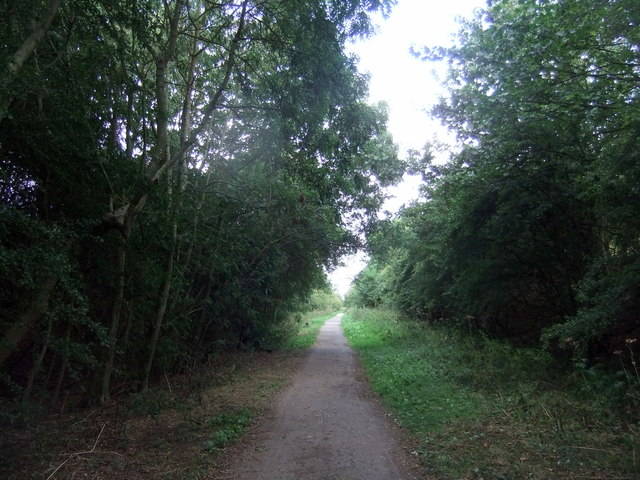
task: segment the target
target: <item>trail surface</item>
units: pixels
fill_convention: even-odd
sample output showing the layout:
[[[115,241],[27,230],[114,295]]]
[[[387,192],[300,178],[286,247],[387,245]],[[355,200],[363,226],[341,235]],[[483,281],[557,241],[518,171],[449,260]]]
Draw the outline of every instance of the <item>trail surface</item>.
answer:
[[[403,467],[409,463],[394,434],[394,426],[376,403],[362,374],[355,353],[348,345],[340,327],[341,314],[325,322],[316,341],[290,386],[281,395],[274,409],[254,432],[248,443],[236,455],[224,478],[259,480],[399,480],[410,478]]]

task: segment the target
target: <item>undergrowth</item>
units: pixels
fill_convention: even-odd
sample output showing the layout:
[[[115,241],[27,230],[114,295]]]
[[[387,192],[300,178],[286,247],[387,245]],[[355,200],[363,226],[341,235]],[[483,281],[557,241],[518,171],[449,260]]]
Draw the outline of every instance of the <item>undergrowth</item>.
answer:
[[[548,352],[537,349],[516,348],[504,342],[479,336],[473,337],[397,317],[394,313],[380,310],[354,310],[344,317],[343,326],[350,343],[359,353],[374,388],[394,413],[398,422],[412,432],[417,446],[413,454],[421,460],[428,471],[441,478],[490,479],[555,479],[562,478],[633,479],[640,473],[638,417],[621,405],[614,376],[587,367],[562,368]]]
[[[212,428],[209,439],[205,441],[204,447],[210,452],[214,452],[224,448],[238,439],[244,434],[253,417],[253,412],[249,409],[244,407],[231,411],[222,413],[210,418],[205,421],[206,426]]]
[[[336,315],[336,312],[324,313],[315,311],[301,316],[297,320],[298,328],[296,333],[287,337],[279,346],[278,350],[292,350],[308,348],[314,344],[319,331],[326,321]]]
[[[333,314],[313,312],[298,319],[296,328],[287,340],[272,351],[228,351],[211,357],[208,362],[179,375],[166,375],[147,392],[116,395],[104,406],[62,413],[38,411],[38,418],[30,409],[10,409],[10,405],[0,405],[0,419],[3,423],[3,436],[0,440],[0,478],[51,478],[125,478],[136,480],[146,478],[209,479],[224,461],[225,448],[239,440],[270,404],[277,393],[287,382],[302,357],[300,350],[313,344],[320,328]]]

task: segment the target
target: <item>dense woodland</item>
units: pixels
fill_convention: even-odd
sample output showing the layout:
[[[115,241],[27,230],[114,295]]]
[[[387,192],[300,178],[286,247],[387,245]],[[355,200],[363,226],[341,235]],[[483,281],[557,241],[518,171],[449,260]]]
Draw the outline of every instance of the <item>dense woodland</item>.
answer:
[[[188,370],[224,348],[267,348],[295,319],[295,314],[327,299],[325,271],[367,239],[371,262],[359,276],[348,300],[352,305],[392,307],[413,318],[507,338],[513,343],[544,346],[559,356],[598,362],[629,356],[640,333],[640,9],[637,0],[495,0],[462,24],[454,47],[416,50],[417,57],[449,63],[448,94],[432,112],[458,135],[445,163],[436,144],[401,160],[386,127],[385,107],[367,104],[367,82],[345,50],[347,41],[372,33],[368,12],[391,9],[393,0],[34,0],[19,2],[0,0],[0,54],[3,70],[0,82],[0,394],[5,398],[59,405],[69,395],[82,403],[106,402],[115,393],[145,391],[158,375]],[[424,176],[422,198],[390,221],[376,219],[386,188],[407,171]]]
[[[408,316],[507,338],[517,344],[545,346],[561,356],[591,363],[610,360],[620,369],[618,356],[626,362],[633,358],[634,343],[640,336],[640,38],[640,4],[634,0],[499,0],[463,23],[453,48],[432,48],[416,53],[424,58],[448,61],[447,95],[432,112],[457,134],[458,146],[446,163],[434,162],[438,146],[414,154],[412,171],[424,177],[422,200],[406,208],[396,220],[382,223],[370,236],[371,263],[360,275],[349,299],[353,305],[396,307]]]
[[[3,397],[60,406],[67,398],[82,404],[108,401],[111,395],[148,389],[153,378],[190,369],[223,348],[266,348],[295,317],[295,312],[312,308],[327,288],[325,273],[343,254],[357,249],[383,198],[382,188],[398,180],[405,170],[386,127],[385,107],[367,105],[367,82],[343,50],[348,40],[371,33],[368,12],[389,9],[387,0],[168,0],[1,0],[0,5],[0,202],[0,390]]]

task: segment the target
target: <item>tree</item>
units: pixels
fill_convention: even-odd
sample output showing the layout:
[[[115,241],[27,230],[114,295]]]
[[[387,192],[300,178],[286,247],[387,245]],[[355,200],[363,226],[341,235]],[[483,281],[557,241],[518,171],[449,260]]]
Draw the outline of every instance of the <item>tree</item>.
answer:
[[[43,36],[22,63],[20,74],[6,84],[7,114],[0,123],[2,226],[0,230],[0,327],[6,341],[0,345],[5,380],[14,390],[26,387],[56,401],[67,384],[81,388],[98,401],[108,401],[114,377],[129,387],[146,389],[157,372],[191,366],[223,344],[260,347],[269,325],[283,321],[323,280],[323,271],[359,244],[346,219],[358,217],[364,230],[382,201],[382,187],[399,179],[404,168],[385,126],[385,107],[366,105],[367,84],[343,49],[348,38],[369,32],[367,11],[389,8],[391,1],[303,2],[234,0],[115,1],[72,0],[62,2]],[[30,30],[33,12],[23,4],[19,7],[4,5],[0,15],[10,20],[12,28],[0,32],[0,59],[7,65]],[[57,380],[51,382],[38,372],[48,369]]]
[[[449,61],[448,95],[433,112],[458,134],[461,147],[446,166],[425,165],[425,202],[406,211],[404,217],[411,222],[413,234],[403,245],[406,253],[397,274],[397,297],[403,309],[429,317],[476,323],[489,331],[532,343],[538,341],[543,330],[546,341],[591,349],[592,356],[604,348],[611,351],[623,335],[633,336],[639,327],[631,314],[640,299],[637,281],[637,192],[637,135],[633,135],[638,120],[638,10],[632,2],[626,0],[586,2],[573,1],[497,0],[461,26],[457,45],[447,49],[426,49],[424,57]]]

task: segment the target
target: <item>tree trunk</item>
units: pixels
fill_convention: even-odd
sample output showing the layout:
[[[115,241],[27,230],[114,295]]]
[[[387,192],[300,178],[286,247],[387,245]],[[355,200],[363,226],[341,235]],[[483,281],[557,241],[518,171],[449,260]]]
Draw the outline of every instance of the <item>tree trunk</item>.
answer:
[[[208,273],[206,287],[202,296],[201,305],[202,303],[201,312],[199,318],[198,327],[193,342],[192,350],[194,353],[194,366],[196,361],[200,358],[202,358],[201,351],[202,343],[210,325],[211,321],[207,319],[206,299],[210,296],[213,284],[213,279],[214,267],[213,264],[210,268]]]
[[[243,2],[237,29],[228,48],[229,52],[224,65],[224,77],[199,116],[200,120],[198,125],[191,131],[174,154],[163,160],[168,138],[168,97],[166,72],[169,61],[174,57],[177,39],[180,15],[184,6],[181,1],[177,2],[170,24],[170,32],[167,50],[156,57],[156,144],[153,148],[153,152],[150,165],[146,169],[145,175],[150,185],[158,182],[162,176],[178,163],[182,161],[187,153],[197,142],[200,135],[206,130],[213,114],[219,106],[221,100],[229,85],[236,62],[236,58],[243,38],[248,9],[249,0]],[[122,230],[122,226],[129,221],[131,224],[146,202],[151,186],[144,188],[133,197],[130,203],[115,212],[110,212],[103,216],[102,224],[106,229],[115,228]]]
[[[58,281],[58,276],[51,276],[45,280],[44,284],[40,290],[34,294],[32,299],[27,308],[19,317],[13,325],[6,331],[0,344],[0,368],[13,352],[17,350],[28,334],[35,326],[47,309],[50,296]]]
[[[180,19],[185,5],[183,1],[177,1],[171,16],[169,37],[166,50],[156,56],[156,140],[150,164],[146,170],[146,176],[151,184],[155,183],[176,164],[183,161],[185,154],[196,144],[198,136],[205,130],[212,115],[218,107],[222,97],[229,84],[236,61],[237,51],[242,43],[249,1],[245,0],[242,5],[238,26],[229,46],[229,51],[224,68],[224,77],[200,116],[200,122],[196,128],[190,131],[185,130],[188,134],[182,140],[177,152],[170,156],[166,155],[168,140],[169,113],[167,67],[169,63],[174,57],[179,33]],[[120,274],[113,305],[109,337],[111,342],[104,368],[100,391],[100,400],[103,404],[109,397],[109,390],[117,339],[117,332],[123,299],[125,254],[123,245],[118,251]],[[148,186],[138,193],[131,202],[117,211],[106,214],[102,223],[109,228],[117,228],[121,231],[124,241],[128,241],[132,227],[139,213],[145,205],[150,190]],[[156,315],[153,338],[155,331],[161,327],[162,320]],[[159,312],[164,316],[165,305]],[[152,349],[155,354],[155,345]]]
[[[100,389],[99,400],[102,405],[109,399],[111,378],[113,370],[115,355],[117,344],[117,335],[121,314],[122,307],[124,300],[124,292],[126,268],[126,252],[127,246],[126,241],[121,240],[117,250],[117,267],[116,290],[112,306],[111,318],[108,335],[109,340],[109,344],[103,368]]]
[[[148,197],[148,190],[144,190],[131,204],[124,206],[121,214],[114,212],[111,216],[116,222],[120,224],[123,241],[118,249],[118,277],[115,296],[113,302],[109,336],[110,343],[100,387],[100,403],[104,403],[109,399],[111,376],[113,371],[118,329],[124,297],[124,293],[126,254],[126,244],[130,237],[133,226]],[[157,133],[156,143],[152,157],[151,165],[162,165],[166,163],[168,139],[168,128],[169,116],[168,112],[167,67],[175,52],[177,41],[180,16],[184,5],[182,1],[178,1],[170,21],[170,32],[166,51],[156,56],[156,111]]]
[[[140,391],[145,392],[148,390],[150,374],[152,368],[160,333],[166,311],[173,275],[175,251],[175,241],[174,244],[168,257],[164,276],[163,280],[161,293],[159,299],[154,323],[152,335],[150,340],[149,353],[145,366],[143,379]]]
[[[40,23],[36,25],[31,34],[22,44],[15,53],[8,65],[9,73],[14,76],[20,72],[25,62],[33,52],[38,44],[43,38],[51,25],[60,6],[62,0],[50,0],[45,13]]]
[[[69,324],[66,330],[64,344],[64,349],[62,358],[62,362],[53,396],[51,402],[53,406],[58,403],[60,393],[62,385],[66,372],[68,366],[69,358],[69,346],[71,330],[71,326]]]
[[[60,6],[62,0],[50,0],[46,10],[42,19],[33,29],[32,33],[22,43],[12,57],[7,66],[8,74],[4,79],[2,83],[6,86],[14,76],[19,75],[26,61],[34,51],[39,42],[43,39],[51,25]],[[2,105],[0,105],[0,124],[6,115],[9,107],[9,98],[2,100]]]
[[[49,341],[52,329],[53,319],[49,318],[46,335],[45,336],[42,347],[39,353],[34,360],[33,366],[28,377],[27,383],[23,393],[23,401],[28,401],[32,390],[36,375],[40,370],[49,345]]]
[[[175,258],[178,247],[178,237],[177,233],[178,215],[181,209],[182,199],[185,187],[183,159],[179,159],[177,163],[179,168],[177,182],[177,187],[171,207],[171,243],[170,252],[168,257],[157,307],[150,344],[150,348],[143,376],[141,391],[145,393],[148,389],[150,376],[156,351],[160,333],[166,312],[173,277]],[[193,40],[190,59],[189,69],[186,76],[187,80],[184,97],[181,116],[180,141],[183,145],[188,137],[191,126],[191,113],[190,109],[193,87],[195,79],[195,69],[197,54],[197,41],[199,29],[195,24],[192,34]],[[169,161],[170,156],[168,148],[164,161]]]

